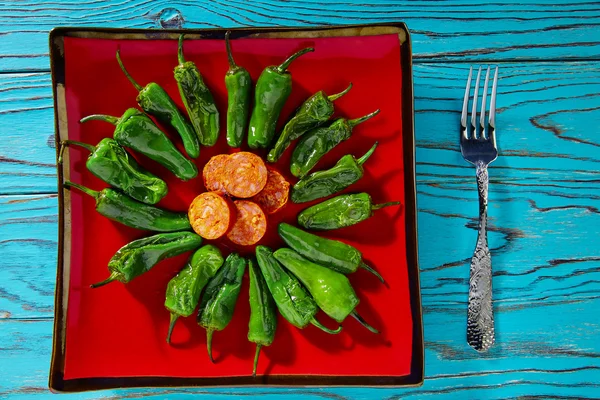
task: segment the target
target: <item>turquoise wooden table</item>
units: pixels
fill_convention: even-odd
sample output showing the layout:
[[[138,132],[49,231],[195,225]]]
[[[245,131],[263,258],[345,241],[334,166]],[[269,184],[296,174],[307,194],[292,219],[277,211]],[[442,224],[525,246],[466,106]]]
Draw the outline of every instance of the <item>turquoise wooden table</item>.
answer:
[[[425,338],[425,383],[421,388],[376,390],[355,388],[167,390],[145,389],[66,395],[74,399],[118,398],[221,399],[246,398],[303,399],[490,398],[593,398],[600,394],[600,148],[600,4],[583,0],[444,1],[356,0],[337,1],[305,0],[126,1],[13,0],[0,2],[0,313],[0,398],[23,399],[48,398],[47,381],[51,350],[57,242],[57,209],[53,112],[47,41],[49,29],[59,25],[152,28],[170,27],[297,26],[404,21],[413,34],[416,123],[419,243]],[[497,343],[489,353],[481,355],[469,348],[465,340],[469,262],[476,238],[477,204],[474,170],[463,161],[458,148],[457,133],[462,93],[470,64],[500,64],[500,82],[498,94],[499,159],[490,168],[490,245],[493,257]]]

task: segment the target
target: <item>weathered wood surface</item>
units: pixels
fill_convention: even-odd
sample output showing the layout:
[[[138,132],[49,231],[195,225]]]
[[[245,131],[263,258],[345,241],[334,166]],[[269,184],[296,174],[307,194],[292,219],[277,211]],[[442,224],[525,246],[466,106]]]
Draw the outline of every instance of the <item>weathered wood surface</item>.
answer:
[[[247,389],[179,390],[142,389],[69,395],[72,399],[123,398],[273,398],[339,399],[444,398],[597,398],[600,384],[600,244],[600,51],[598,31],[600,4],[589,1],[530,1],[493,2],[379,1],[362,2],[272,1],[87,1],[76,3],[64,0],[36,2],[25,0],[0,3],[0,125],[0,319],[0,398],[25,399],[46,397],[51,344],[57,237],[57,210],[53,112],[47,52],[47,31],[57,25],[140,27],[273,26],[360,23],[404,20],[413,31],[420,257],[426,346],[426,382],[422,388],[401,390],[341,389]],[[498,344],[487,355],[477,355],[465,342],[468,265],[476,237],[477,202],[472,168],[463,162],[457,147],[458,113],[468,64],[475,60],[500,60],[501,76],[498,101],[499,144],[502,156],[490,167],[490,245],[493,255]]]

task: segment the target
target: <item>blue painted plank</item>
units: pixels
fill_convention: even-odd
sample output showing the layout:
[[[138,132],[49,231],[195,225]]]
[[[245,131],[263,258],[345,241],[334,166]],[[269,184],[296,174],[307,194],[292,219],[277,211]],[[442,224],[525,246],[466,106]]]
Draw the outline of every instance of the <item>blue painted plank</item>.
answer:
[[[0,71],[45,70],[49,69],[47,35],[54,26],[89,26],[143,28],[181,27],[189,28],[268,26],[307,26],[405,21],[413,33],[415,61],[460,61],[483,59],[501,60],[518,59],[597,59],[600,54],[597,31],[600,23],[600,7],[594,1],[564,0],[542,1],[536,0],[504,1],[500,2],[455,0],[440,2],[432,0],[411,1],[353,0],[342,2],[326,2],[315,0],[292,0],[284,2],[273,0],[261,0],[250,2],[239,0],[197,1],[191,2],[183,0],[129,1],[110,0],[86,2],[73,2],[68,0],[40,1],[24,0],[0,4],[0,30],[4,33],[0,38]]]

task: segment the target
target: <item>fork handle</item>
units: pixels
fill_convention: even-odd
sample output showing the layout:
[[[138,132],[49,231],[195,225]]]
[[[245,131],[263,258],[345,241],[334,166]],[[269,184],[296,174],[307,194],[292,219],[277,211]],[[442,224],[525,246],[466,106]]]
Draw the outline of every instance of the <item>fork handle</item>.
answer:
[[[476,164],[476,173],[479,198],[479,227],[476,247],[471,261],[470,270],[467,330],[467,342],[474,349],[481,352],[487,351],[493,344],[495,339],[494,332],[494,322],[492,302],[492,280],[491,257],[487,241],[487,213],[488,185],[489,181],[487,168],[487,164],[481,162]]]

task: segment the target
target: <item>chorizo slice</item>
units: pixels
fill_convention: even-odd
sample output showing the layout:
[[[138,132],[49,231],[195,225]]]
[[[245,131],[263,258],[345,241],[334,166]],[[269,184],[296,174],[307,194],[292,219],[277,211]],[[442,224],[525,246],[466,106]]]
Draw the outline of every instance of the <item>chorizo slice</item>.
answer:
[[[254,196],[260,192],[265,186],[267,181],[268,173],[265,163],[259,156],[249,152],[239,152],[229,156],[225,168],[223,184],[225,189],[232,197],[241,198],[249,198]]]
[[[230,156],[229,154],[221,154],[212,157],[206,164],[203,169],[203,179],[204,185],[207,191],[215,191],[224,193],[225,191],[223,184],[223,182],[225,175],[225,167],[227,163]]]
[[[237,218],[232,228],[227,235],[227,236],[233,243],[246,246],[253,245],[260,241],[266,232],[267,226],[267,219],[262,209],[256,203],[245,200],[237,200],[233,202],[237,210]]]
[[[188,210],[188,218],[193,229],[197,234],[206,239],[211,240],[217,239],[225,235],[233,225],[235,219],[236,213],[235,207],[231,204],[231,201],[225,198],[219,192],[206,192],[197,196],[192,202]]]
[[[281,174],[272,168],[268,168],[268,176],[266,185],[261,192],[252,198],[252,201],[256,202],[267,214],[273,214],[283,207],[288,202],[290,184]]]

